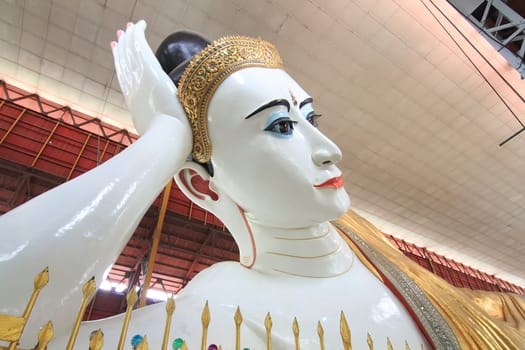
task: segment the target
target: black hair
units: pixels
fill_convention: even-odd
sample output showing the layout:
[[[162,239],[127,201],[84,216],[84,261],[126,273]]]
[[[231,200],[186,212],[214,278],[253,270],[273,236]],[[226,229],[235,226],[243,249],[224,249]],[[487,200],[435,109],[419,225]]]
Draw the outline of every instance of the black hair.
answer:
[[[156,52],[156,56],[163,69],[169,76],[178,88],[179,81],[192,58],[205,48],[211,43],[208,39],[197,33],[189,31],[178,31],[173,33],[163,40]],[[205,163],[195,162],[203,166],[210,176],[214,175],[213,165],[211,160]]]

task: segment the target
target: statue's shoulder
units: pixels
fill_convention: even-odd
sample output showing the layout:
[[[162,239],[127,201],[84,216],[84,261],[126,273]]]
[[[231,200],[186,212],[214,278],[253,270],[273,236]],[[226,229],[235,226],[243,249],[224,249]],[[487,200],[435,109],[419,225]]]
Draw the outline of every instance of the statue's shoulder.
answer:
[[[224,278],[227,278],[231,280],[237,280],[239,275],[243,275],[246,269],[239,262],[233,261],[222,261],[214,264],[204,269],[197,274],[190,282],[185,289],[186,290],[194,284],[205,283],[209,285],[214,285],[215,283],[224,284],[225,281]]]
[[[257,273],[242,266],[239,262],[231,261],[225,261],[214,264],[198,273],[184,288],[182,295],[190,295],[195,296],[202,295],[203,298],[209,297],[210,291],[214,291],[213,293],[216,297],[218,293],[225,296],[236,294],[239,289],[244,289],[246,285],[258,282]]]

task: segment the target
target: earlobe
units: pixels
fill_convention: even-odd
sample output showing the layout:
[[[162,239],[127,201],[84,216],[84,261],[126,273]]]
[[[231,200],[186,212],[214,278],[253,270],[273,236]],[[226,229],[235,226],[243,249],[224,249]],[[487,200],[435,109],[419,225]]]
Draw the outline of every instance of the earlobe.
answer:
[[[224,192],[219,188],[212,188],[211,178],[207,170],[199,164],[188,160],[175,176],[175,180],[181,191],[193,202],[218,217],[226,226],[233,236],[239,248],[240,258],[241,264],[246,267],[251,268],[255,262],[256,254],[254,239],[249,225],[242,209],[232,200],[228,194]]]

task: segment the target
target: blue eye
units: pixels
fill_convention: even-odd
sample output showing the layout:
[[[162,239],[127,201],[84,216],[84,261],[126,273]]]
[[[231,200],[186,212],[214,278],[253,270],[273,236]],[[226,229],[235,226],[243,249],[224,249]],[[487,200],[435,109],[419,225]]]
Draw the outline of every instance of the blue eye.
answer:
[[[292,135],[294,126],[297,122],[289,118],[288,113],[283,112],[279,112],[272,115],[269,119],[264,129],[265,131],[269,131],[278,135],[279,136],[287,136]]]
[[[306,116],[307,121],[315,127],[317,128],[318,127],[318,123],[317,120],[323,115],[319,114],[315,114],[315,112],[313,111]]]
[[[279,118],[271,123],[271,124],[263,130],[268,131],[270,131],[278,134],[285,135],[291,135],[293,132],[294,126],[297,122],[292,120],[288,118]]]
[[[302,113],[305,118],[309,123],[315,127],[318,127],[318,123],[317,120],[323,115],[319,114],[316,114],[311,105],[307,105],[302,109]]]

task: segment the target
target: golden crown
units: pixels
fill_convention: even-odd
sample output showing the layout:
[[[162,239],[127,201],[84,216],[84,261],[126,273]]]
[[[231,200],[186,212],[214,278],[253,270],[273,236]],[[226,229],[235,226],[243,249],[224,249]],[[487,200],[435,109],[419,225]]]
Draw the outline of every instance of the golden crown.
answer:
[[[207,124],[207,111],[210,100],[220,83],[233,73],[241,69],[251,67],[283,68],[283,64],[281,58],[274,45],[261,39],[239,36],[232,36],[222,38],[212,43],[193,58],[181,78],[178,89],[178,96],[192,128],[193,140],[192,156],[194,160],[204,163],[211,159],[211,144],[209,138]]]

